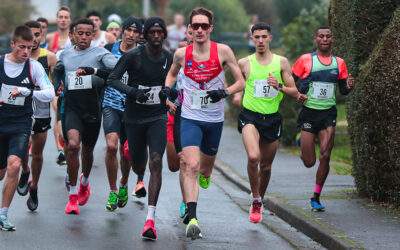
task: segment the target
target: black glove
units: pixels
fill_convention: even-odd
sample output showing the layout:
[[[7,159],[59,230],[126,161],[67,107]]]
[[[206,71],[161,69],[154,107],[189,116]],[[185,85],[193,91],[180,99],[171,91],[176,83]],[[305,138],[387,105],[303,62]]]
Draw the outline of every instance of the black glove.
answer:
[[[131,96],[135,98],[138,102],[143,103],[147,101],[149,97],[149,95],[147,94],[151,89],[152,88],[142,89],[132,88],[132,89],[129,94]]]
[[[79,67],[79,68],[84,70],[86,73],[85,75],[90,75],[94,74],[95,71],[94,68],[90,67]]]
[[[165,101],[169,96],[172,100],[175,100],[178,96],[178,91],[175,89],[171,89],[168,87],[164,87],[159,93],[159,97],[161,101]]]
[[[207,94],[206,98],[211,98],[211,103],[215,103],[219,101],[223,98],[227,97],[229,95],[227,90],[219,89],[217,90],[215,90],[207,91],[208,96]]]

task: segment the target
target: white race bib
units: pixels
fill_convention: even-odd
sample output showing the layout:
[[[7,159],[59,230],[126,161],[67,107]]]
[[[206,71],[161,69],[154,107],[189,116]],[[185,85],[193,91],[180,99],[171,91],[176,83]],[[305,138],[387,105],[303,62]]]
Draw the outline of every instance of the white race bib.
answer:
[[[122,83],[126,85],[128,84],[128,81],[129,77],[128,72],[125,72],[122,77],[121,80]]]
[[[67,73],[67,75],[69,84],[68,85],[68,90],[77,90],[88,89],[92,89],[92,79],[91,75],[81,76],[76,76],[76,71],[71,71]]]
[[[162,87],[163,86],[151,86],[153,87],[139,85],[138,88],[139,89],[146,89],[150,88],[150,91],[145,94],[149,96],[149,97],[146,102],[142,103],[136,101],[136,103],[147,105],[154,105],[159,104],[161,103],[159,97],[159,92],[161,91]]]
[[[254,97],[258,98],[269,97],[277,97],[278,95],[278,90],[277,90],[271,86],[269,86],[267,80],[254,80]]]
[[[213,108],[217,107],[217,103],[211,103],[211,98],[206,98],[207,94],[207,90],[195,90],[197,91],[192,91],[190,96],[191,104],[191,108],[194,109],[206,109]]]
[[[1,89],[0,100],[3,100],[3,102],[12,105],[23,106],[25,102],[25,97],[13,97],[12,98],[11,93],[14,88],[17,88],[17,86],[9,85],[7,85],[3,83]]]
[[[313,87],[312,98],[321,99],[331,99],[333,96],[334,88],[334,84],[329,83],[313,82]]]

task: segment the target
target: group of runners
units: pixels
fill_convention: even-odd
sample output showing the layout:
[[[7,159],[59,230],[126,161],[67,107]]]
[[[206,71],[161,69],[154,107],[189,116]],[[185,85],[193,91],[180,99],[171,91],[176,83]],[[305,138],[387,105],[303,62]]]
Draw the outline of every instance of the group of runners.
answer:
[[[316,136],[320,145],[319,163],[314,194],[310,201],[313,211],[325,211],[319,200],[321,191],[329,171],[329,158],[333,145],[336,120],[335,96],[336,88],[343,94],[349,93],[356,81],[348,75],[346,65],[341,58],[331,55],[332,33],[329,27],[319,27],[315,34],[316,52],[302,55],[292,68],[286,58],[272,53],[268,45],[273,38],[270,25],[260,22],[251,27],[251,37],[257,52],[237,61],[230,46],[210,41],[210,34],[213,29],[213,11],[200,7],[191,10],[185,37],[173,54],[164,48],[163,44],[168,35],[167,26],[161,17],[150,17],[144,21],[134,17],[126,18],[121,25],[121,41],[102,34],[100,13],[94,11],[72,23],[69,9],[63,6],[57,13],[58,33],[49,35],[48,47],[58,55],[39,47],[44,43],[42,22],[30,21],[15,29],[11,43],[12,52],[0,57],[0,180],[8,173],[3,186],[0,213],[0,226],[2,230],[15,231],[15,227],[8,219],[7,213],[16,189],[20,195],[30,194],[26,204],[32,212],[38,208],[38,183],[43,161],[43,150],[50,123],[50,104],[57,94],[57,135],[64,144],[67,168],[66,186],[70,194],[64,211],[68,214],[80,214],[79,207],[87,203],[91,194],[89,177],[93,164],[93,151],[99,135],[102,121],[107,146],[105,160],[110,191],[106,207],[109,212],[126,206],[128,198],[128,179],[131,168],[138,177],[133,194],[140,198],[148,195],[148,211],[142,235],[144,239],[156,240],[155,212],[162,181],[162,159],[166,149],[169,169],[174,172],[180,170],[179,178],[182,194],[180,212],[186,227],[186,236],[194,239],[202,237],[196,210],[200,186],[206,190],[209,186],[222,132],[224,119],[224,98],[234,94],[233,103],[244,107],[238,118],[238,128],[242,136],[248,159],[247,167],[253,199],[249,215],[250,222],[258,223],[262,219],[263,201],[271,174],[271,168],[282,132],[282,118],[278,111],[284,94],[296,99],[303,104],[298,121],[301,132],[301,157],[306,167],[312,167],[316,161],[314,142]],[[147,190],[142,180],[148,163],[150,172],[149,184]],[[235,81],[230,84],[226,83],[224,68],[229,69]],[[27,166],[29,141],[33,144],[31,168]],[[118,149],[120,157],[121,178],[118,183]],[[301,77],[299,92],[294,82]],[[20,180],[17,176],[22,165]]]

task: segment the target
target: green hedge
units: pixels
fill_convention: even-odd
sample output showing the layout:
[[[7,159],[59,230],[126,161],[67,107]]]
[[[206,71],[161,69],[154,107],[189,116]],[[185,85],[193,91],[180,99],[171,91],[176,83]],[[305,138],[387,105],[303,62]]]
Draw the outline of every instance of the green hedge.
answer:
[[[400,35],[399,31],[400,23],[400,6],[399,1],[380,0],[352,0],[348,1],[338,0],[331,0],[330,21],[336,41],[334,53],[344,58],[353,76],[357,76],[357,84],[347,103],[347,109],[349,126],[348,128],[351,141],[354,165],[353,174],[358,191],[376,201],[389,202],[395,205],[400,206]]]

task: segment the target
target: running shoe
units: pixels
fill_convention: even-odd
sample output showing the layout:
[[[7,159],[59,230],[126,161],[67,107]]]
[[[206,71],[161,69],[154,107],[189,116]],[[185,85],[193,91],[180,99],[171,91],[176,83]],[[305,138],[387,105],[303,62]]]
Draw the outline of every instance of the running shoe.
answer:
[[[29,210],[34,211],[36,210],[38,206],[38,202],[37,189],[30,189],[30,190],[29,194],[30,193],[29,197],[27,201],[27,206]]]
[[[110,192],[108,201],[106,205],[106,209],[111,212],[116,210],[118,208],[117,205],[118,195],[114,192]]]
[[[296,136],[296,143],[299,148],[301,145],[301,133],[298,133]]]
[[[142,238],[148,240],[156,240],[157,236],[156,229],[155,231],[154,224],[154,220],[150,219],[146,220],[142,234]]]
[[[249,215],[250,222],[257,223],[259,223],[262,219],[262,212],[263,206],[262,202],[257,201],[259,200],[254,200],[250,208]]]
[[[185,208],[185,203],[183,202],[181,202],[180,211],[180,217],[183,218],[185,214],[186,206]]]
[[[186,227],[186,236],[191,238],[192,240],[200,238],[202,238],[200,227],[199,228],[198,221],[194,218],[192,218],[189,223]]]
[[[28,156],[32,156],[32,145],[30,145],[28,154],[30,155]]]
[[[82,185],[83,172],[80,177],[80,186],[78,190],[78,202],[80,206],[82,206],[86,204],[89,199],[91,193],[90,190],[90,186],[89,182],[86,186]]]
[[[185,208],[184,216],[182,217],[183,221],[183,224],[188,224],[189,222],[189,217],[188,210],[189,209]]]
[[[68,172],[67,172],[65,177],[64,184],[65,187],[68,192],[70,191],[70,187],[69,176]]]
[[[0,226],[3,231],[15,231],[16,229],[16,228],[8,219],[7,215],[0,215]]]
[[[211,177],[206,178],[202,176],[202,175],[200,172],[198,176],[199,184],[203,189],[207,189],[209,187],[210,183]]]
[[[63,151],[59,151],[59,154],[56,161],[58,163],[56,164],[62,165],[66,165],[67,163],[66,164],[66,159],[64,154]]]
[[[69,200],[65,208],[65,212],[68,214],[78,214],[80,213],[78,205],[78,195],[76,194],[72,194],[70,195],[69,196]]]
[[[146,188],[143,182],[141,181],[139,181],[136,185],[132,194],[132,195],[138,197],[136,198],[141,198],[146,196]]]
[[[125,206],[127,204],[128,198],[128,188],[124,188],[120,187],[119,189],[118,198],[117,206],[121,208]]]
[[[320,201],[316,199],[313,197],[312,199],[311,197],[311,202],[310,202],[312,209],[312,211],[317,212],[322,212],[326,210],[324,206],[322,205],[321,205]]]
[[[21,172],[20,178],[18,184],[17,191],[19,195],[24,196],[28,193],[30,187],[31,181],[29,178],[30,172],[26,173]]]

